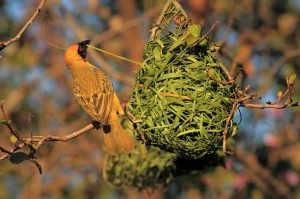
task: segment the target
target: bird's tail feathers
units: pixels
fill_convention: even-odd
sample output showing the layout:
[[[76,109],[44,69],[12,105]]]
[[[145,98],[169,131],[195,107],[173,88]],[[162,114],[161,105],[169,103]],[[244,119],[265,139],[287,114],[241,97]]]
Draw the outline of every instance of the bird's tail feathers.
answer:
[[[133,150],[135,145],[132,139],[124,129],[121,125],[120,123],[116,112],[112,111],[109,117],[109,126],[105,126],[103,129],[104,129],[104,141],[107,152],[111,154],[117,154],[121,152],[121,151],[130,152]]]

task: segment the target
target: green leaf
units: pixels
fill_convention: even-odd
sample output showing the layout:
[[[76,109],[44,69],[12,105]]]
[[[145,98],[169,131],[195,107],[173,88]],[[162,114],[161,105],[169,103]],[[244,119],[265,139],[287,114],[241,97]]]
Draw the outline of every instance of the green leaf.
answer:
[[[277,94],[276,94],[278,98],[282,97],[283,93],[282,91],[278,91]]]
[[[160,61],[161,59],[162,51],[161,53],[161,48],[159,46],[155,46],[154,50],[153,48],[153,53],[155,60],[156,61]]]
[[[10,135],[10,141],[14,144],[16,144],[18,140],[13,134],[11,137]]]
[[[164,46],[163,42],[159,39],[154,40],[158,43],[162,50],[164,47]]]
[[[211,78],[212,77],[214,76],[216,72],[215,69],[211,68],[208,70],[208,73]]]
[[[212,52],[215,52],[217,50],[218,46],[215,44],[211,43],[209,46],[209,49],[208,50]]]
[[[288,83],[291,87],[292,86],[295,84],[296,78],[296,74],[292,74],[289,78]]]
[[[11,124],[11,120],[0,120],[0,124],[6,124],[4,125]]]
[[[190,46],[196,43],[199,39],[199,37],[195,37],[191,35],[189,35],[186,39],[186,43],[189,47]]]
[[[189,26],[188,30],[191,35],[197,38],[199,37],[201,32],[201,28],[200,25],[192,25],[190,26]]]
[[[185,42],[181,40],[178,41],[174,42],[173,44],[169,49],[169,51],[171,51],[178,47],[179,46]]]
[[[159,81],[167,79],[171,79],[181,77],[183,77],[183,75],[179,73],[166,73],[168,74],[164,74],[157,79],[157,81]]]
[[[230,136],[234,136],[237,132],[238,128],[238,126],[234,126],[232,130],[232,135]]]
[[[178,39],[174,38],[174,43],[173,44],[169,49],[169,51],[171,51],[178,47],[179,46],[183,44],[184,44],[185,41],[187,36],[189,35],[187,34],[185,35],[184,35],[179,38]]]
[[[201,46],[206,45],[208,43],[207,39],[203,38],[205,39],[201,40],[202,41],[198,44]]]

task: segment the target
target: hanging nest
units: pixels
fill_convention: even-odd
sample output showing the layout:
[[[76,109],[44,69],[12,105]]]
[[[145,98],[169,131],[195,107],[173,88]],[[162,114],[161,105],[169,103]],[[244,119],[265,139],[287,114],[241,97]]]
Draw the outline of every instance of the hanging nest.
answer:
[[[206,36],[201,36],[201,28],[197,25],[192,25],[182,9],[176,1],[169,1],[170,5],[166,7],[159,19],[159,23],[155,25],[152,31],[151,37],[146,46],[144,52],[144,61],[141,66],[136,75],[136,82],[127,109],[135,118],[133,122],[136,124],[135,137],[141,140],[145,137],[146,143],[179,155],[180,157],[198,159],[209,154],[214,154],[220,149],[222,149],[223,135],[223,131],[231,110],[234,97],[234,84],[227,83],[229,80],[224,71],[222,63],[216,58],[215,53],[218,47],[216,44],[209,42]],[[237,129],[237,125],[231,120],[228,126],[227,138],[232,137]],[[173,27],[170,32],[166,29]]]
[[[212,169],[219,165],[224,165],[225,157],[224,153],[220,154],[215,153],[207,155],[199,159],[182,158],[173,153],[167,152],[157,147],[149,145],[147,146],[135,140],[136,144],[135,149],[130,153],[123,152],[118,155],[111,155],[107,154],[104,164],[103,175],[108,184],[114,188],[124,189],[125,188],[135,188],[139,190],[152,189],[159,187],[164,187],[171,183],[176,177],[188,175],[189,176],[205,172],[208,170]],[[131,122],[123,120],[123,125],[131,135],[133,132],[133,127]]]
[[[130,187],[131,188],[135,188],[139,190],[148,189],[148,188],[153,189],[159,187],[164,187],[171,183],[176,177],[187,175],[193,175],[205,172],[214,168],[218,165],[224,165],[225,156],[216,153],[205,156],[199,159],[182,158],[173,153],[167,152],[157,147],[149,145],[147,146],[135,140],[136,148],[130,153],[123,152],[118,155],[111,155],[107,154],[104,164],[103,174],[104,178],[111,187],[122,189]],[[127,131],[132,133],[132,124],[128,121],[123,121],[123,126],[125,126]]]
[[[116,188],[134,187],[140,190],[147,188],[154,188],[160,185],[164,186],[168,184],[173,180],[174,174],[176,167],[175,163],[177,156],[174,154],[163,151],[156,147],[150,146],[146,146],[136,142],[136,148],[131,154],[123,153],[117,156],[108,155],[105,162],[104,173],[104,179],[111,185]]]
[[[138,140],[146,141],[146,144],[137,143],[133,153],[122,153],[117,156],[108,155],[104,166],[104,177],[109,184],[117,188],[134,187],[138,189],[153,188],[161,185],[166,186],[177,176],[194,174],[203,172],[216,166],[224,164],[225,155],[222,150],[223,132],[227,127],[227,138],[232,137],[238,126],[231,120],[226,128],[226,121],[233,115],[229,113],[233,106],[235,85],[230,83],[223,66],[217,59],[214,53],[218,48],[214,43],[210,43],[206,37],[200,35],[201,30],[200,26],[191,24],[177,1],[168,0],[157,23],[152,30],[151,37],[146,46],[144,53],[144,61],[136,75],[136,83],[133,89],[132,96],[127,106],[127,114],[133,116],[133,123],[124,126],[132,125],[127,129],[132,129],[132,133]],[[174,27],[170,31],[166,30],[170,27]]]
[[[117,156],[111,155],[107,155],[103,172],[104,179],[114,188],[136,188],[139,190],[150,188],[154,188],[162,186],[164,187],[173,181],[176,177],[189,175],[187,176],[196,175],[205,172],[214,168],[219,165],[224,165],[225,157],[216,153],[205,156],[199,159],[179,158],[175,153],[170,153],[153,146],[146,146],[136,142],[136,147],[132,153],[122,153]]]

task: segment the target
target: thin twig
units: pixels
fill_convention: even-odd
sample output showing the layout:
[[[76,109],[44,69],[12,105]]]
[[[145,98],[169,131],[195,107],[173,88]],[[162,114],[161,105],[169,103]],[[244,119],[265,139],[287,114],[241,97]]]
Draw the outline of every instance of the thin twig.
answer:
[[[48,136],[32,136],[31,134],[30,138],[22,138],[17,131],[13,129],[9,122],[5,122],[7,123],[1,123],[4,125],[9,129],[11,134],[17,138],[17,139],[20,143],[19,144],[15,144],[15,147],[9,151],[2,148],[0,148],[0,151],[4,152],[5,154],[1,156],[0,155],[0,160],[2,160],[8,158],[11,154],[20,149],[26,146],[30,148],[31,153],[30,157],[34,157],[35,154],[37,150],[41,147],[44,142],[49,141],[60,141],[65,142],[69,140],[77,137],[94,128],[95,128],[94,124],[90,124],[86,126],[79,130],[64,136],[46,135]],[[4,110],[4,101],[1,101],[0,106],[1,110],[5,120],[8,120]],[[37,146],[33,147],[32,143],[37,141]]]
[[[73,139],[85,133],[94,128],[94,126],[93,124],[89,124],[79,130],[64,136],[46,135],[48,136],[33,136],[30,138],[19,138],[21,139],[23,143],[20,144],[15,146],[15,148],[11,150],[6,152],[6,154],[2,155],[0,158],[0,160],[6,159],[12,153],[26,146],[26,144],[28,144],[32,142],[38,142],[34,149],[36,150],[41,147],[41,145],[45,142],[56,141],[60,141],[65,142],[69,140]],[[6,151],[0,150],[4,152]]]
[[[6,101],[2,100],[1,101],[0,105],[1,111],[5,120],[8,120],[6,114],[4,110],[4,102]]]
[[[222,70],[227,77],[229,82],[235,81],[234,80],[234,79],[231,75],[227,68],[222,64],[219,65]]]
[[[250,86],[247,86],[243,91],[237,88],[234,89],[234,92],[235,98],[233,101],[230,112],[226,120],[226,123],[223,132],[223,150],[225,153],[232,154],[232,152],[226,150],[226,143],[228,128],[231,121],[234,115],[235,111],[238,106],[249,108],[253,108],[266,109],[264,108],[282,109],[292,107],[298,107],[300,106],[300,102],[291,103],[293,102],[293,101],[292,97],[294,93],[294,91],[293,87],[294,83],[290,83],[288,76],[286,79],[287,89],[283,95],[278,97],[278,99],[274,102],[273,103],[269,102],[266,104],[258,104],[244,103],[248,100],[251,100],[257,97],[259,95],[255,94],[248,94],[246,93],[250,90]],[[287,97],[286,101],[284,103],[280,104],[279,103],[283,101],[283,99]],[[222,83],[228,83],[226,82],[220,82],[218,79],[217,82]],[[233,80],[233,84],[235,82],[234,78]],[[211,76],[210,79],[214,79]],[[241,96],[238,99],[237,96]]]
[[[235,71],[241,68],[243,68],[243,64],[236,58],[232,57],[233,56],[229,54],[225,49],[225,43],[224,43],[220,45],[220,48],[218,52],[219,52],[221,56],[231,62],[232,62],[230,69],[231,70],[227,73],[230,74],[235,74],[233,79],[236,79],[236,75],[238,74],[238,71]]]
[[[7,126],[7,127],[10,131],[11,134],[17,138],[17,140],[22,141],[20,142],[24,142],[20,139],[20,137],[17,131],[13,129],[13,128],[10,124],[10,122],[5,122],[7,123],[3,123],[3,125]],[[0,104],[2,114],[3,114],[5,120],[9,120],[8,119],[5,112],[4,107],[4,102],[6,101],[2,100]]]
[[[234,22],[237,14],[237,8],[239,4],[237,1],[238,0],[234,0],[233,2],[233,6],[230,12],[230,14],[228,18],[228,21],[226,27],[225,33],[222,35],[224,35],[222,40],[219,42],[219,46],[224,46],[224,45],[226,41],[224,40],[228,39],[230,34],[232,30],[231,31],[233,24],[234,26]]]
[[[159,28],[159,24],[161,24],[164,18],[164,14],[168,9],[171,4],[172,4],[173,0],[168,0],[168,2],[166,2],[157,21],[155,25],[150,31],[151,32],[150,39],[154,39],[156,35],[156,32]]]
[[[227,135],[229,124],[231,120],[234,115],[236,107],[238,106],[238,102],[234,102],[231,108],[229,116],[227,117],[225,126],[223,132],[223,152],[229,154],[233,154],[233,152],[231,152],[226,149],[226,145]]]
[[[300,102],[295,102],[297,103],[289,104],[278,105],[266,104],[245,104],[241,105],[242,107],[251,108],[265,109],[268,108],[277,109],[281,109],[293,107],[298,107],[300,106]]]
[[[216,26],[221,22],[217,21],[216,21],[209,30],[209,31],[202,36],[202,38],[204,38],[208,36],[208,33],[209,35],[211,31],[215,30]]]
[[[233,84],[235,83],[234,78],[233,80],[229,74],[229,78],[227,78],[231,80],[224,82],[226,81],[222,81],[215,78],[211,76],[210,77],[209,70],[213,68],[208,68],[208,70],[206,70],[206,75],[207,73],[208,78],[219,83],[223,85],[230,84],[234,85]],[[227,69],[226,70],[227,72]]]
[[[12,152],[7,150],[0,146],[0,151],[1,151],[9,155],[12,155]]]
[[[139,122],[137,122],[135,116],[129,111],[127,111],[127,105],[128,104],[124,103],[121,105],[125,113],[127,118],[131,121],[134,127],[139,134],[142,141],[142,144],[145,144],[147,141],[145,137],[145,134],[140,130],[139,126]]]
[[[174,0],[172,2],[175,8],[179,10],[181,14],[186,18],[184,19],[188,19],[189,18],[185,11],[182,7],[180,3],[178,1]]]
[[[7,158],[13,153],[18,150],[24,147],[26,145],[23,143],[21,143],[17,145],[16,144],[14,148],[6,153],[0,157],[0,160],[3,160]]]
[[[266,109],[264,108],[282,109],[292,107],[298,107],[300,106],[300,102],[291,103],[293,102],[292,97],[294,93],[294,91],[293,86],[289,84],[289,78],[287,77],[286,79],[287,89],[283,95],[278,97],[278,98],[275,102],[271,103],[263,104],[256,104],[248,103],[246,104],[242,103],[241,105],[242,107],[253,108]],[[282,102],[285,97],[287,97],[286,101],[284,103],[280,104],[278,103]]]
[[[135,129],[136,129],[140,136],[142,141],[142,143],[146,143],[147,142],[145,136],[145,134],[140,130],[139,126],[139,122],[136,122],[136,120],[134,116],[131,112],[127,111],[126,114],[126,115],[128,118],[133,124]]]
[[[73,139],[81,135],[94,128],[94,126],[93,124],[89,124],[79,130],[64,136],[49,135],[45,136],[34,136],[31,138],[22,138],[23,141],[27,143],[30,142],[39,142],[44,141],[42,142],[49,141],[58,141],[65,142],[69,140]]]
[[[178,10],[180,14],[184,17],[186,21],[189,21],[189,19],[185,11],[179,3],[175,0],[168,0],[165,4],[158,19],[156,23],[150,31],[151,33],[150,38],[151,40],[155,38],[156,36],[157,31],[163,27],[159,26],[162,24],[164,19],[165,19],[165,14],[170,7],[171,6],[172,6]]]
[[[17,41],[21,38],[22,35],[26,30],[34,21],[35,19],[41,11],[46,1],[47,0],[41,0],[41,1],[38,6],[36,10],[32,16],[26,23],[18,33],[15,37],[7,41],[0,41],[0,51],[4,49],[4,48]]]

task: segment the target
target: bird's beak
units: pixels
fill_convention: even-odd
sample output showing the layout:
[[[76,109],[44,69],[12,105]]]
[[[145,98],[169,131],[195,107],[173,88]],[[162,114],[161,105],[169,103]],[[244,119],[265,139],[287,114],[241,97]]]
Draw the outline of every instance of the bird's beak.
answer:
[[[77,44],[84,46],[89,45],[91,42],[91,40],[86,40],[81,42],[80,42]]]
[[[77,51],[80,56],[84,59],[86,58],[87,50],[88,46],[86,45],[89,45],[91,42],[91,40],[87,40],[77,43],[78,45],[78,49]]]

